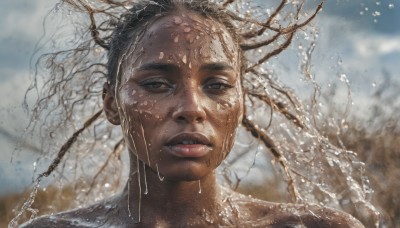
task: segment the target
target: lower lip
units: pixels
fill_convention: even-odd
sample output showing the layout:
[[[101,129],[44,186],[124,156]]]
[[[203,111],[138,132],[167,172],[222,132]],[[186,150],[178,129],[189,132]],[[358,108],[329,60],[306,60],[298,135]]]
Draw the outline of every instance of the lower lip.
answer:
[[[171,153],[175,156],[185,158],[183,157],[190,158],[195,158],[202,157],[207,154],[210,150],[211,149],[209,146],[202,144],[177,144],[179,145],[167,146],[167,147]]]

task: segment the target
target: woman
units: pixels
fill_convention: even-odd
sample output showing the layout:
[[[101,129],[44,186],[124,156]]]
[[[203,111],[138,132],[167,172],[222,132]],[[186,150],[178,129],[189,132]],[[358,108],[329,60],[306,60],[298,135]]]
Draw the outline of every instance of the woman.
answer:
[[[121,194],[88,207],[49,216],[42,217],[27,223],[25,227],[226,227],[364,227],[356,219],[345,213],[319,206],[272,203],[251,198],[220,186],[216,181],[215,170],[231,151],[238,124],[249,120],[244,117],[244,70],[249,69],[240,44],[240,38],[226,13],[213,4],[203,1],[188,2],[163,0],[156,3],[137,4],[124,19],[113,33],[108,56],[108,72],[103,94],[103,109],[110,124],[121,125],[125,144],[129,150],[130,162],[130,175],[125,188]],[[253,136],[258,133],[252,130]]]

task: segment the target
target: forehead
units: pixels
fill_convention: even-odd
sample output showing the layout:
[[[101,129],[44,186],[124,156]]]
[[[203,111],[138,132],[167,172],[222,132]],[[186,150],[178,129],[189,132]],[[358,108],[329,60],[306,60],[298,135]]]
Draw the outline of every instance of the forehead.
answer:
[[[164,61],[182,60],[183,57],[188,58],[195,58],[197,62],[203,62],[226,61],[237,66],[238,54],[238,48],[225,26],[216,21],[193,12],[178,11],[161,17],[148,24],[143,36],[135,48],[134,54],[141,51],[137,60],[148,62],[157,60]]]

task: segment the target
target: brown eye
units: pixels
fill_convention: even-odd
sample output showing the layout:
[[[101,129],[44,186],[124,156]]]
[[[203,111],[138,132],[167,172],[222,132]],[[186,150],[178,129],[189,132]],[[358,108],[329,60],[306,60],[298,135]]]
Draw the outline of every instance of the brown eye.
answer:
[[[233,87],[229,82],[225,80],[217,79],[218,80],[212,79],[214,80],[210,80],[205,84],[204,89],[212,93],[222,93],[231,88],[233,88]]]
[[[220,90],[224,90],[230,87],[228,87],[228,86],[222,83],[214,83],[210,85],[206,85],[208,86],[205,88],[209,89]]]
[[[172,88],[174,87],[167,81],[162,79],[150,79],[142,82],[140,84],[141,87],[151,92],[163,92]]]
[[[150,83],[147,83],[143,85],[144,87],[153,89],[158,88],[166,87],[166,85],[162,83],[158,82],[154,82]]]

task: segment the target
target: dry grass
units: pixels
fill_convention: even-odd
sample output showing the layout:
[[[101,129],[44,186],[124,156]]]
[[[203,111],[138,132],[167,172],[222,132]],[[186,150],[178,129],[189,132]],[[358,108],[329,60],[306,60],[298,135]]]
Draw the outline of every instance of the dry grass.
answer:
[[[62,188],[52,185],[45,190],[39,189],[35,201],[31,207],[38,210],[38,215],[50,214],[55,212],[62,211],[69,209],[72,205],[76,196],[76,192],[72,186],[65,186]],[[8,222],[15,216],[14,210],[21,208],[22,204],[29,198],[30,190],[28,190],[23,193],[19,194],[12,194],[0,198],[0,227],[7,227]],[[20,221],[23,222],[28,221],[32,213],[25,213]]]
[[[370,179],[371,185],[374,190],[374,193],[371,201],[381,212],[384,217],[386,222],[389,227],[400,227],[400,201],[399,199],[400,193],[400,132],[395,129],[390,129],[382,123],[382,128],[369,133],[366,129],[360,129],[350,125],[347,131],[342,133],[342,142],[349,150],[356,151],[359,157],[366,165],[367,174]]]

